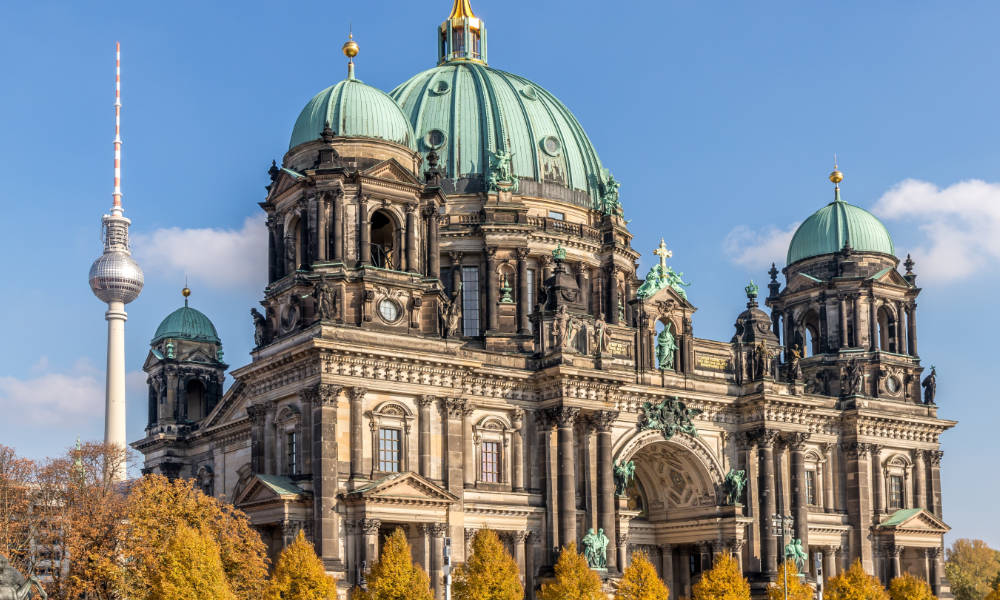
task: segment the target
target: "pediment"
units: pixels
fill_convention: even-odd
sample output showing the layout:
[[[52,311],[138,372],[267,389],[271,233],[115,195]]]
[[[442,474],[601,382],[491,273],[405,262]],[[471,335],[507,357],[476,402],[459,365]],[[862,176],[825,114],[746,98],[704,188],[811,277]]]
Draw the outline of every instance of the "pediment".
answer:
[[[880,283],[905,287],[911,287],[910,283],[894,268],[886,268],[872,275],[869,279]]]
[[[388,159],[362,171],[362,175],[369,177],[409,184],[414,185],[422,185],[422,182],[398,162],[394,159]]]
[[[690,310],[694,310],[695,308],[686,297],[682,295],[672,287],[667,285],[642,300],[646,305],[657,306],[664,303],[668,312],[672,312],[679,308],[684,308]]]
[[[164,358],[162,354],[155,349],[151,349],[147,354],[147,356],[143,364],[143,370],[147,372],[157,365]]]
[[[246,408],[247,400],[243,392],[247,386],[241,381],[236,381],[224,394],[222,399],[205,420],[203,428],[207,428],[229,422],[238,421],[247,417]]]
[[[258,474],[254,476],[247,486],[243,489],[235,500],[234,505],[239,506],[304,500],[308,493],[297,486],[291,479],[284,477]]]
[[[949,532],[951,528],[930,512],[920,508],[898,510],[881,522],[878,527],[883,530],[900,531],[919,533],[928,533],[943,534]]]
[[[347,493],[347,499],[356,502],[393,503],[435,505],[449,505],[458,501],[458,497],[425,478],[413,472],[406,472],[387,476]]]
[[[806,288],[814,287],[817,283],[824,283],[824,280],[802,272],[795,272],[789,279],[785,288],[789,291],[794,291]]]
[[[283,167],[279,169],[279,173],[269,190],[269,196],[276,197],[280,195],[289,189],[295,186],[305,175]]]

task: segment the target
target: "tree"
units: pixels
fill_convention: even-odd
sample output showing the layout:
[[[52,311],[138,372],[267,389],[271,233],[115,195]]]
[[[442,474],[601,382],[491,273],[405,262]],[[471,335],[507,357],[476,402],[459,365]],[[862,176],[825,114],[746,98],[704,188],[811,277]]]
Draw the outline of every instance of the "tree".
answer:
[[[602,582],[596,572],[589,568],[585,558],[577,552],[576,543],[571,543],[563,548],[555,567],[555,581],[543,584],[538,596],[539,600],[606,600],[606,595],[602,589]]]
[[[889,594],[883,587],[877,578],[866,573],[862,567],[860,559],[856,559],[848,569],[835,576],[828,578],[824,591],[824,600],[889,600]]]
[[[151,572],[149,600],[236,600],[227,582],[220,555],[220,549],[211,536],[181,523],[172,535],[161,558],[159,567]]]
[[[945,573],[956,600],[980,600],[990,592],[991,583],[1000,573],[1000,553],[988,546],[984,541],[976,539],[957,539],[946,553]]]
[[[336,583],[334,578],[326,573],[323,563],[316,554],[313,545],[305,539],[304,532],[300,530],[294,542],[283,550],[279,556],[264,595],[265,600],[334,600],[336,596]]]
[[[136,600],[151,600],[150,582],[162,562],[162,555],[170,539],[181,526],[187,526],[210,537],[217,546],[226,581],[234,595],[241,600],[261,600],[268,568],[264,545],[244,514],[236,509],[202,493],[191,480],[170,480],[158,475],[149,475],[138,481],[130,491],[122,518],[120,556],[124,559],[119,564],[117,583],[121,596]]]
[[[428,576],[423,569],[412,563],[411,550],[405,534],[401,528],[397,528],[385,542],[378,560],[371,568],[367,578],[367,590],[355,589],[351,599],[364,600],[433,600],[433,594],[430,589]]]
[[[736,559],[728,553],[720,553],[716,558],[713,567],[704,573],[699,581],[693,586],[692,593],[693,600],[750,600],[750,589],[749,582],[743,576]]]
[[[928,583],[923,579],[915,576],[909,573],[906,573],[891,580],[889,587],[889,595],[891,600],[937,600],[932,591]]]
[[[796,564],[793,560],[786,560],[779,569],[777,579],[775,582],[768,586],[767,591],[769,600],[784,600],[785,594],[786,570],[787,572],[787,598],[790,600],[811,600],[814,596],[814,591],[812,587],[806,584],[800,579]]]
[[[455,600],[522,600],[524,595],[517,564],[506,550],[495,532],[488,529],[478,531],[472,540],[471,547],[471,555],[467,557],[466,562],[455,569],[453,577],[452,592]]]
[[[23,574],[30,574],[33,570],[34,562],[31,550],[32,540],[37,534],[41,525],[39,512],[32,509],[37,467],[33,461],[18,456],[13,448],[0,445],[0,555],[7,557],[13,567]]]
[[[632,557],[630,564],[625,570],[613,600],[667,600],[669,596],[667,585],[658,577],[655,568],[644,552],[635,552]]]
[[[998,576],[993,582],[991,591],[987,595],[984,600],[1000,600],[1000,576]]]

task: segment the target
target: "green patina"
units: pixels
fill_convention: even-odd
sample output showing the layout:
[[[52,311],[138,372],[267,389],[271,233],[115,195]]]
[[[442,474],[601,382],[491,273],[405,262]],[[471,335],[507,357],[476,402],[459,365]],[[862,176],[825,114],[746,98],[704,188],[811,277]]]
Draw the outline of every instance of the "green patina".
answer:
[[[289,495],[299,495],[303,493],[303,490],[293,482],[290,478],[276,475],[256,474],[256,477],[265,485],[280,496]]]
[[[810,216],[796,231],[789,246],[787,257],[787,265],[809,258],[839,252],[848,242],[854,251],[865,252],[877,252],[894,256],[894,246],[889,232],[879,219],[866,210],[842,201],[838,188],[835,192],[835,200]]]
[[[213,343],[217,345],[222,345],[216,329],[210,319],[198,310],[189,307],[185,300],[185,305],[171,313],[160,323],[150,344],[154,344],[165,339],[181,339],[199,342]]]
[[[880,527],[891,527],[900,525],[924,510],[921,508],[912,508],[910,509],[906,509],[898,510],[891,515],[884,521],[880,523]]]

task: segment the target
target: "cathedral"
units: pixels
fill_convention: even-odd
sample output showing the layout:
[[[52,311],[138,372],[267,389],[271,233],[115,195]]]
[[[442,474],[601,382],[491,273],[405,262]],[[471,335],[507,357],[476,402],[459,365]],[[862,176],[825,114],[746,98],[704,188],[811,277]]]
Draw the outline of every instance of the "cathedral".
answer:
[[[646,241],[658,260],[643,278],[616,182],[571,111],[541,85],[488,65],[486,26],[465,0],[457,0],[436,34],[438,63],[385,93],[355,76],[356,41],[344,43],[348,76],[310,99],[293,125],[288,151],[269,171],[270,184],[260,206],[267,216],[268,278],[259,307],[251,309],[255,343],[250,363],[228,372],[234,383],[226,390],[222,343],[210,319],[187,303],[165,318],[153,336],[143,370],[148,374],[148,426],[134,447],[144,455],[144,472],[195,479],[204,491],[245,511],[274,556],[303,529],[345,597],[376,559],[386,535],[401,527],[441,599],[448,565],[464,562],[471,535],[483,527],[497,531],[519,566],[528,600],[551,574],[560,547],[590,539],[607,541],[601,572],[610,590],[635,551],[647,553],[676,599],[690,596],[692,585],[720,552],[734,555],[758,595],[775,578],[789,541],[807,553],[808,581],[821,581],[857,560],[884,581],[907,571],[927,579],[939,597],[950,597],[944,571],[939,436],[957,423],[937,417],[935,374],[922,366],[917,349],[916,301],[919,291],[909,258],[900,266],[889,231],[874,215],[841,199],[841,171],[830,173],[831,201],[803,221],[790,243],[784,268],[772,267],[765,295],[752,281],[729,341],[697,338],[693,305],[664,241]]]

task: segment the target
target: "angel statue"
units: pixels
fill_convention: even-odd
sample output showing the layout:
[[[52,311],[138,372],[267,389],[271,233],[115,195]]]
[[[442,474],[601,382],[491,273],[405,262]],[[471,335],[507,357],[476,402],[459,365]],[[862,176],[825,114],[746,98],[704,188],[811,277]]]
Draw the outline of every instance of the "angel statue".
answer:
[[[746,471],[742,470],[731,469],[727,474],[725,478],[722,486],[726,496],[726,505],[732,506],[738,504],[741,498],[747,479]]]
[[[634,461],[620,461],[615,463],[613,467],[613,472],[615,484],[615,492],[617,496],[622,497],[626,496],[626,489],[630,481],[634,478],[635,466]]]

